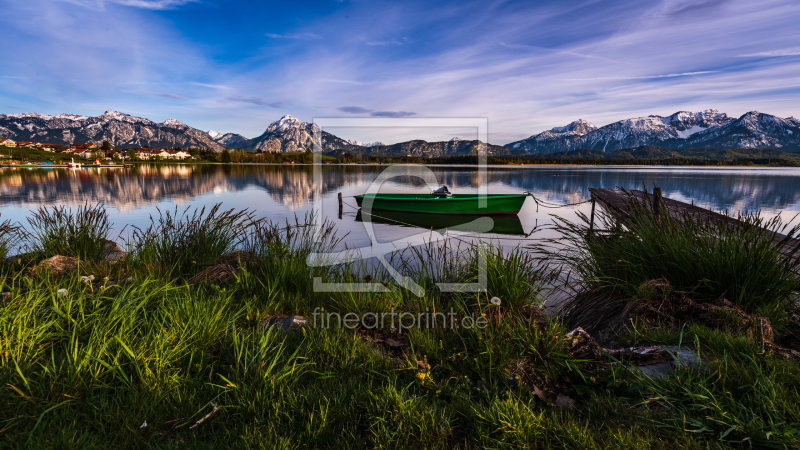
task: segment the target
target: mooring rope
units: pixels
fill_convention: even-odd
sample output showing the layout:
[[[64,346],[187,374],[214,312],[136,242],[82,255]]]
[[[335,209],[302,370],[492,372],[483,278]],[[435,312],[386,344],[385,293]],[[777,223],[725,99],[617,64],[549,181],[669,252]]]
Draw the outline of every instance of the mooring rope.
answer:
[[[555,203],[544,200],[539,199],[530,192],[523,192],[527,195],[533,199],[537,206],[537,214],[539,211],[539,207],[540,205],[545,208],[554,209],[566,207],[579,205],[592,202],[594,200],[590,199],[583,201],[574,203],[562,204]]]

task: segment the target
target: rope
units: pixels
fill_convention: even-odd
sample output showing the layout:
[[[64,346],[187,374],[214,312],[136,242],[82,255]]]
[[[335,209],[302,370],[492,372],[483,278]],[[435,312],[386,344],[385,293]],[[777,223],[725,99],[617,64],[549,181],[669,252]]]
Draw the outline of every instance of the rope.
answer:
[[[559,204],[539,199],[529,192],[524,192],[533,199],[537,206],[537,214],[539,211],[539,207],[540,205],[545,208],[555,209],[560,208],[579,205],[592,202],[592,199],[574,203],[563,204]]]

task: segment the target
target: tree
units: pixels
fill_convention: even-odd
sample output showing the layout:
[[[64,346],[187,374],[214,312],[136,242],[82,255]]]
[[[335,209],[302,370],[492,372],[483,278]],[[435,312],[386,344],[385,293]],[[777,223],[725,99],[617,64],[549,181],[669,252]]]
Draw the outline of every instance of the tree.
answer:
[[[226,149],[224,149],[221,155],[221,162],[224,163],[230,163],[231,161],[231,156],[229,151],[226,147]]]
[[[104,140],[101,147],[101,150],[105,151],[109,151],[112,150],[112,147],[108,140]]]

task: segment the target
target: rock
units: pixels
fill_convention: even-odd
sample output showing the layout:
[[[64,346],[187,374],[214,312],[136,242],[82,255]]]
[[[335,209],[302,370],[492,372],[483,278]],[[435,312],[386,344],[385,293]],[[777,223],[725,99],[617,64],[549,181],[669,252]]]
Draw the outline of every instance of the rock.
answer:
[[[235,268],[227,264],[219,264],[205,269],[187,281],[190,284],[197,284],[203,282],[212,282],[216,283],[225,282],[231,279],[238,272]]]
[[[34,272],[46,271],[53,275],[57,275],[59,276],[78,271],[80,266],[80,260],[77,258],[57,255],[50,258],[43,260],[34,267]]]
[[[659,346],[650,346],[615,349],[602,348],[583,328],[578,327],[565,335],[567,342],[569,355],[576,358],[598,361],[611,360],[613,365],[619,362],[626,364],[629,369],[651,377],[661,377],[666,376],[674,369],[681,366],[688,367],[694,365],[702,366],[705,362],[697,358],[697,354],[690,349],[684,347],[670,346],[663,347]]]
[[[237,250],[233,251],[227,252],[220,257],[217,261],[218,264],[227,264],[233,266],[239,266],[241,261],[241,264],[247,264],[255,258],[252,252]]]
[[[262,317],[259,322],[259,327],[272,327],[277,330],[282,331],[288,331],[292,329],[298,329],[308,324],[307,320],[304,316],[296,315],[269,315],[269,314]]]
[[[657,363],[649,363],[625,366],[630,370],[652,378],[661,378],[669,376],[671,372],[678,368],[687,368],[685,367],[699,368],[705,365],[705,361],[697,357],[697,353],[688,348],[673,346],[664,347],[676,356],[668,355],[670,359]]]
[[[126,252],[115,242],[110,240],[106,240],[106,246],[100,259],[111,262],[115,262],[123,259],[127,256],[127,252]]]

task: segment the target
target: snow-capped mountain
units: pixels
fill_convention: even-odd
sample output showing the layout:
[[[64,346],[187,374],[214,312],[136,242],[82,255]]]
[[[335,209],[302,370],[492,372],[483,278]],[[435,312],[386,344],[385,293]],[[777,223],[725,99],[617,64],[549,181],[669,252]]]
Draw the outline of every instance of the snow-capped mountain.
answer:
[[[147,144],[150,148],[193,147],[220,151],[224,148],[203,131],[190,127],[175,119],[168,119],[162,123],[110,110],[97,117],[92,117],[70,114],[49,115],[36,113],[0,114],[0,137],[26,141],[32,141],[66,145],[74,143],[94,143],[99,144],[106,140],[116,147],[125,148],[140,147]]]
[[[579,141],[589,133],[597,130],[597,127],[585,120],[581,119],[562,127],[556,127],[524,140],[505,145],[515,150],[522,150],[532,153],[550,153],[571,150],[574,143]]]
[[[781,148],[792,151],[800,151],[800,121],[793,118],[784,119],[756,112],[750,112],[737,119],[728,116],[713,109],[700,112],[681,111],[666,117],[656,115],[623,120],[598,128],[588,122],[580,120],[564,127],[557,127],[524,140],[510,143],[507,147],[532,153],[551,153],[581,149],[600,150],[607,152],[646,145],[677,149],[702,147],[713,148]]]
[[[361,149],[362,147],[351,143],[319,129],[315,123],[302,122],[290,115],[285,115],[278,120],[270,124],[262,135],[250,140],[243,144],[243,148],[266,152],[301,152],[308,148],[314,148],[314,137],[315,131],[319,132],[320,140],[319,144],[324,152],[342,149]]]
[[[227,133],[223,134],[210,129],[207,134],[216,142],[224,146],[231,148],[237,148],[244,144],[248,139],[240,134],[232,133]]]
[[[360,146],[365,147],[369,147],[380,146],[384,145],[382,142],[378,141],[371,143],[363,143],[356,140],[351,139],[347,139],[346,142],[352,145]]]

